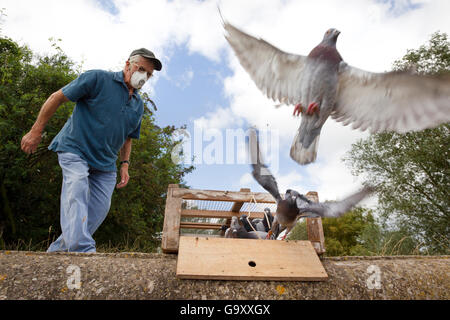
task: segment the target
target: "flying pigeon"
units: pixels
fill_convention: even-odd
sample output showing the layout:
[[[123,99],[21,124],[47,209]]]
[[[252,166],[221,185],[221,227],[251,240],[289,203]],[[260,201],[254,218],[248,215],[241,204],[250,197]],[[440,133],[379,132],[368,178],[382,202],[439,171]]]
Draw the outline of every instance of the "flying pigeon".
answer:
[[[362,200],[373,192],[374,188],[370,186],[365,186],[359,191],[347,197],[340,201],[319,203],[313,202],[308,199],[302,194],[290,189],[287,190],[283,199],[279,192],[277,183],[267,166],[263,163],[259,149],[259,143],[257,134],[254,129],[249,129],[249,145],[251,165],[253,169],[252,174],[256,181],[275,198],[277,205],[276,213],[269,233],[276,239],[283,228],[287,228],[286,236],[301,217],[328,217],[337,218],[349,211]]]
[[[291,158],[302,165],[316,161],[319,138],[323,124],[330,117],[346,125],[352,123],[352,129],[370,130],[373,134],[384,131],[393,131],[401,133],[431,128],[450,121],[450,76],[427,76],[404,72],[374,73],[355,68],[345,63],[336,48],[336,41],[341,31],[332,28],[327,30],[322,41],[306,56],[284,52],[262,39],[256,38],[240,30],[222,19],[226,33],[225,36],[245,70],[247,71],[259,89],[272,100],[288,105],[295,105],[294,116],[302,115],[301,123],[290,149]]]

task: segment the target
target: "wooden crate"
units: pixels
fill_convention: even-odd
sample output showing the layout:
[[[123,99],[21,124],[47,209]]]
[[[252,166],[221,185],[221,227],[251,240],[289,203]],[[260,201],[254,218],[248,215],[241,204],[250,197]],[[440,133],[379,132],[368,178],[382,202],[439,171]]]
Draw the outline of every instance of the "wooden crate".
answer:
[[[274,198],[268,193],[251,192],[250,189],[242,189],[238,191],[199,190],[191,189],[183,189],[176,185],[169,185],[167,195],[163,230],[162,241],[162,251],[165,253],[178,253],[179,249],[180,235],[180,229],[184,228],[195,229],[220,229],[220,224],[206,223],[180,222],[182,217],[225,218],[229,222],[233,216],[240,216],[240,210],[243,204],[254,200],[258,203],[275,203]],[[234,202],[230,211],[196,210],[182,209],[182,200],[198,200],[219,201]],[[324,239],[321,218],[307,218],[308,238],[319,255],[325,253]],[[317,192],[308,192],[306,196],[313,201],[318,201],[318,197]],[[252,218],[264,218],[264,212],[252,212]]]

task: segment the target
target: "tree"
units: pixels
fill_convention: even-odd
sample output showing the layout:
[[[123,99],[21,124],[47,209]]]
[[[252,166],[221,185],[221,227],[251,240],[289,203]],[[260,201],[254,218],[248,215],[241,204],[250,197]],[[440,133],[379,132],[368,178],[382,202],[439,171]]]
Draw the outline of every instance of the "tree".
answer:
[[[72,70],[73,64],[65,55],[60,52],[48,57],[36,57],[36,63],[32,65],[33,54],[27,47],[21,47],[8,38],[0,38],[0,58],[1,62],[0,73],[0,187],[1,192],[0,201],[1,214],[0,221],[0,232],[6,242],[16,241],[20,239],[24,241],[46,239],[49,227],[56,228],[59,216],[58,211],[59,203],[58,188],[60,188],[61,174],[56,160],[46,148],[50,141],[54,137],[70,114],[73,104],[67,104],[61,107],[47,126],[42,143],[37,152],[30,157],[20,150],[20,144],[21,138],[32,126],[43,103],[48,97],[52,93],[75,78],[76,74]]]
[[[74,104],[70,102],[63,105],[59,108],[46,127],[43,139],[38,151],[31,156],[26,155],[20,148],[20,143],[23,136],[31,128],[44,101],[53,93],[77,77],[79,69],[58,46],[54,39],[52,45],[56,53],[46,56],[35,56],[27,46],[20,46],[9,38],[0,37],[0,209],[0,248],[11,247],[18,243],[34,243],[33,249],[45,249],[53,238],[60,234],[59,213],[59,201],[62,178],[56,155],[46,148],[63,126],[72,112]],[[146,106],[141,128],[141,138],[133,143],[130,172],[131,180],[126,188],[114,192],[111,209],[107,218],[94,236],[98,245],[107,244],[117,248],[122,246],[125,239],[136,245],[137,249],[150,249],[156,246],[162,226],[167,185],[172,183],[183,184],[183,177],[194,168],[174,164],[171,160],[171,152],[175,144],[171,137],[176,128],[172,126],[162,128],[156,127],[153,113],[154,105],[145,93],[143,96]]]
[[[322,223],[325,240],[326,256],[332,256],[355,255],[369,255],[373,254],[369,250],[365,248],[366,243],[362,239],[365,230],[369,230],[371,228],[377,228],[374,218],[371,211],[363,208],[357,207],[339,218],[323,218]],[[308,240],[306,225],[306,221],[303,221],[298,223],[290,233],[287,239],[294,240]]]
[[[401,230],[404,236],[413,239],[415,243],[422,243],[424,250],[429,253],[449,253],[450,217],[449,207],[450,201],[450,176],[449,163],[450,125],[446,123],[434,129],[428,129],[418,132],[409,132],[405,134],[399,134],[390,132],[372,135],[365,140],[361,140],[354,144],[344,159],[351,168],[353,174],[358,176],[363,175],[365,179],[378,186],[378,209],[385,229]],[[394,70],[413,69],[417,72],[423,74],[437,74],[450,73],[450,43],[446,34],[437,32],[431,36],[429,43],[416,50],[409,50],[403,58],[394,62]]]
[[[374,218],[370,211],[367,211],[362,208],[356,208],[338,219],[328,218],[323,219],[323,226],[325,241],[326,254],[330,256],[355,255],[355,251],[360,254],[362,245],[359,240],[364,230],[369,226],[374,224]]]
[[[383,256],[420,254],[421,243],[419,243],[411,236],[409,231],[401,228],[396,230],[391,230],[384,228],[379,223],[375,223],[371,224],[368,224],[362,231],[358,239],[359,244],[352,249],[352,253],[355,255],[370,255]]]

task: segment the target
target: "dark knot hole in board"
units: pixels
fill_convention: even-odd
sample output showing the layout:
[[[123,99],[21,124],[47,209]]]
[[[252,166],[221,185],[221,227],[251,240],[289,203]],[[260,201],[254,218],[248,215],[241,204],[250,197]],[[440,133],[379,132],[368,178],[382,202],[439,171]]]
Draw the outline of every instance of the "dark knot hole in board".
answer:
[[[253,261],[249,261],[248,264],[250,267],[256,267],[256,263]]]

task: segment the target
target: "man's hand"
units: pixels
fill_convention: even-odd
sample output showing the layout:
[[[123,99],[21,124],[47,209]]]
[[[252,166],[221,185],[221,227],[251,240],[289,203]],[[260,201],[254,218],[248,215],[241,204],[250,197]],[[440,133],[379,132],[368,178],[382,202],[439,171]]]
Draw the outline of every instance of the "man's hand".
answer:
[[[32,129],[22,138],[21,143],[21,148],[25,153],[30,154],[35,152],[42,139],[42,135],[41,133],[37,131]]]
[[[41,108],[37,119],[30,131],[22,138],[21,143],[21,149],[28,154],[34,153],[42,139],[42,133],[47,123],[52,116],[56,111],[61,104],[69,101],[69,99],[63,94],[61,89],[52,94],[46,101]]]
[[[119,189],[123,188],[128,184],[129,180],[130,176],[129,178],[128,167],[130,165],[123,163],[120,169],[120,171],[121,181],[116,185],[117,189]]]

